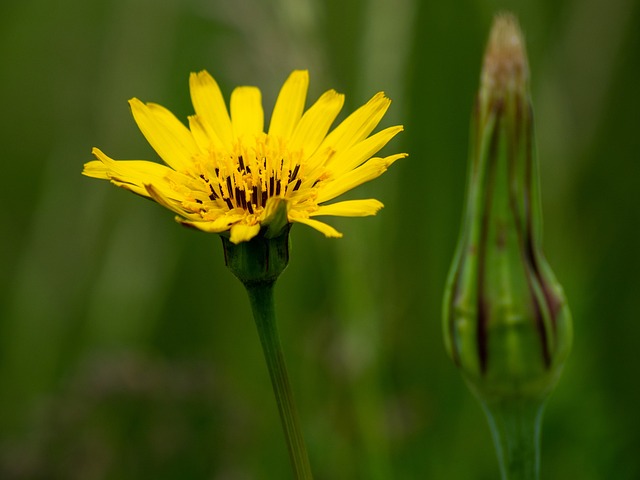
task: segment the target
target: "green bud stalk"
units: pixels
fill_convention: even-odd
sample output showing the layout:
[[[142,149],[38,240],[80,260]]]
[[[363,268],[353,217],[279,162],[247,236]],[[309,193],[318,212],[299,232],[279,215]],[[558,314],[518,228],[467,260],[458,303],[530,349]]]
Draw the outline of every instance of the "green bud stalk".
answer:
[[[286,222],[286,202],[282,201],[275,207],[272,221],[255,237],[249,241],[236,244],[226,237],[222,236],[226,265],[243,284],[247,291],[278,408],[295,480],[309,480],[313,479],[307,452],[280,342],[276,322],[274,296],[274,288],[277,279],[287,266],[289,259],[289,238],[290,224]]]
[[[448,352],[487,412],[501,463],[503,479],[538,479],[538,439],[544,402],[556,384],[570,349],[572,335],[571,318],[564,294],[542,253],[542,224],[537,160],[534,149],[533,120],[528,81],[529,71],[522,35],[516,19],[509,15],[500,15],[495,19],[485,55],[480,87],[472,119],[471,142],[466,205],[457,251],[451,269],[444,298],[444,337]]]

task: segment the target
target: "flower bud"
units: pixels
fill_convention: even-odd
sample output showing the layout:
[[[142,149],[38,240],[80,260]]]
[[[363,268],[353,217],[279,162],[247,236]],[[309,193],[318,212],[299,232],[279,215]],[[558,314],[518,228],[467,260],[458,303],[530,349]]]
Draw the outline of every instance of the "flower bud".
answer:
[[[528,83],[529,74],[523,39],[516,20],[510,15],[501,15],[495,21],[486,50],[479,91],[472,119],[472,133],[465,213],[457,250],[450,272],[444,299],[444,336],[448,352],[474,391],[484,400],[516,398],[544,398],[555,385],[570,348],[572,334],[570,314],[564,294],[545,259],[541,247],[541,213],[537,161],[534,150],[533,122]]]

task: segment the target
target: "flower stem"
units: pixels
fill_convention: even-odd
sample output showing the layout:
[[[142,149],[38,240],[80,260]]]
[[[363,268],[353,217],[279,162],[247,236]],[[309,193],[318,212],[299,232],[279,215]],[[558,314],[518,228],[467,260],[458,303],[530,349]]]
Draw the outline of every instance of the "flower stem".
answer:
[[[295,480],[312,480],[312,475],[309,460],[290,384],[277,329],[274,304],[274,288],[275,282],[259,282],[261,283],[245,284],[256,324],[277,404],[294,474]]]
[[[537,401],[529,399],[512,399],[493,402],[481,402],[488,418],[494,440],[503,480],[539,480],[540,446],[540,432],[544,406],[544,401]]]

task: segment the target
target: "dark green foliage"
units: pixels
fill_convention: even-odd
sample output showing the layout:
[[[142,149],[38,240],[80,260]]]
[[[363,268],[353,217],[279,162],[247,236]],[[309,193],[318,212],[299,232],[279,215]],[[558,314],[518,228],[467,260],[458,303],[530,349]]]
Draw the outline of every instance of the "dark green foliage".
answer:
[[[99,479],[283,479],[290,475],[287,454],[244,288],[225,268],[219,237],[180,228],[164,208],[79,174],[94,145],[118,159],[156,159],[132,119],[126,101],[134,96],[166,106],[185,120],[190,113],[187,73],[205,68],[216,77],[228,99],[232,85],[253,84],[263,89],[267,119],[280,85],[294,67],[311,70],[310,100],[331,87],[346,93],[350,110],[383,89],[394,101],[384,125],[405,124],[389,151],[410,153],[373,184],[362,187],[353,195],[378,198],[387,206],[375,217],[331,222],[346,236],[330,241],[308,228],[293,227],[290,265],[277,284],[276,295],[280,333],[316,479],[338,480],[399,478],[496,479],[498,468],[485,417],[445,353],[441,332],[441,298],[460,223],[468,148],[469,119],[484,45],[493,14],[513,2],[483,1],[229,2],[32,0],[0,6],[0,81],[3,224],[0,237],[0,479],[68,478]],[[636,0],[547,1],[518,3],[516,12],[525,33],[531,66],[545,224],[545,252],[571,304],[575,330],[574,347],[558,387],[547,406],[542,434],[542,479],[640,479],[637,369],[640,220],[639,199],[638,70],[640,63],[640,6]],[[110,389],[98,381],[110,371]]]

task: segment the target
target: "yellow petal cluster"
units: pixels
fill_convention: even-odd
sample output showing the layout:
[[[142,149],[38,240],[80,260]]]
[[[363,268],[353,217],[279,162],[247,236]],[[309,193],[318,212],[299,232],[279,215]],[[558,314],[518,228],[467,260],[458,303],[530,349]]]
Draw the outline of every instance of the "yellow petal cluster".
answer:
[[[318,216],[372,216],[384,205],[375,199],[349,200],[326,204],[346,192],[384,173],[390,165],[407,154],[371,158],[402,130],[402,126],[389,127],[371,135],[389,107],[390,100],[379,92],[331,131],[330,130],[344,103],[344,96],[332,90],[327,91],[305,111],[305,105],[309,81],[308,71],[299,70],[292,73],[284,84],[275,103],[268,130],[264,129],[264,115],[260,89],[241,85],[232,91],[229,110],[214,78],[205,71],[190,74],[190,91],[195,114],[189,117],[188,128],[163,106],[134,99],[129,102],[135,120],[142,133],[166,165],[144,160],[113,160],[97,148],[92,149],[96,160],[85,163],[83,175],[103,179],[153,200],[176,213],[178,222],[208,232],[228,234],[233,243],[251,240],[265,226],[275,203],[286,200],[288,221],[309,225],[329,237],[340,237],[342,233],[314,218]]]

